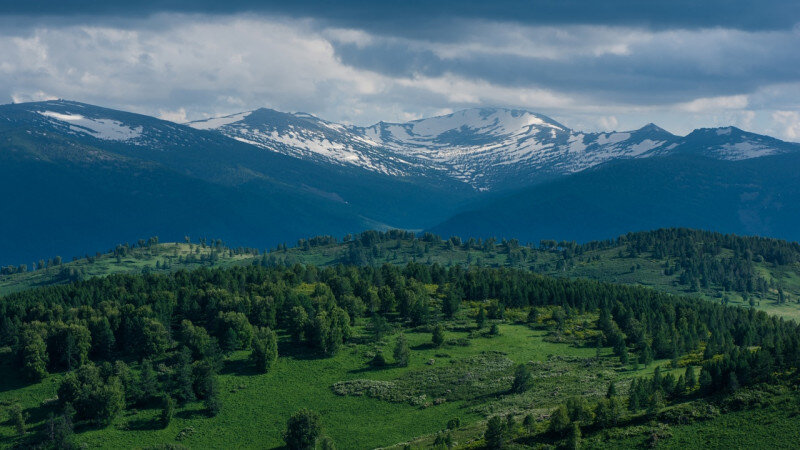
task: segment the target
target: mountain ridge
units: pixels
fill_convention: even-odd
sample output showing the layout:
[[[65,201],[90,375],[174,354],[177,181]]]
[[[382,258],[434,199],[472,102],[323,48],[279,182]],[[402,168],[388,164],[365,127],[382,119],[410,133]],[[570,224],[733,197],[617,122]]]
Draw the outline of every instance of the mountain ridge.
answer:
[[[440,227],[463,235],[498,234],[520,238],[536,229],[519,218],[530,217],[530,211],[541,211],[553,220],[535,237],[559,235],[579,240],[611,237],[635,229],[682,225],[795,239],[794,225],[800,223],[791,213],[796,189],[774,175],[786,169],[769,165],[770,158],[800,155],[800,145],[731,128],[703,129],[678,137],[652,124],[629,132],[580,133],[542,115],[521,110],[490,108],[476,109],[400,124],[382,122],[366,128],[332,123],[305,113],[290,114],[264,108],[190,126],[68,100],[0,105],[0,175],[9,200],[0,209],[4,216],[25,218],[0,228],[0,264],[77,253],[86,248],[106,248],[122,238],[155,235],[178,241],[188,234],[219,237],[233,244],[264,247],[315,234],[358,232],[369,228],[423,230]],[[476,212],[506,220],[489,230],[467,213]],[[709,221],[689,220],[699,204],[707,205]],[[649,192],[650,198],[636,198],[636,212],[628,207],[633,193]],[[589,180],[579,193],[564,180]],[[485,210],[498,201],[507,211]],[[726,186],[734,186],[741,199],[732,197]],[[62,224],[60,234],[52,235],[52,224]],[[591,197],[593,192],[605,192],[609,198]],[[637,214],[651,220],[636,222]],[[731,164],[745,168],[730,171]],[[689,188],[676,191],[675,184]]]
[[[480,191],[499,191],[518,188],[580,171],[614,160],[658,156],[690,151],[725,160],[745,159],[800,150],[800,145],[730,127],[695,130],[685,136],[675,135],[652,123],[631,131],[587,132],[573,130],[547,116],[527,110],[507,108],[475,108],[403,123],[381,122],[365,127],[336,124],[306,113],[286,113],[263,109],[229,115],[221,125],[218,118],[189,122],[188,126],[216,130],[225,135],[272,151],[344,165],[356,165],[395,176],[424,175],[434,172],[466,183]],[[305,129],[298,128],[304,123],[313,124]],[[269,120],[263,120],[265,111],[269,111]],[[716,136],[703,130],[718,130]],[[731,142],[721,142],[726,134]]]

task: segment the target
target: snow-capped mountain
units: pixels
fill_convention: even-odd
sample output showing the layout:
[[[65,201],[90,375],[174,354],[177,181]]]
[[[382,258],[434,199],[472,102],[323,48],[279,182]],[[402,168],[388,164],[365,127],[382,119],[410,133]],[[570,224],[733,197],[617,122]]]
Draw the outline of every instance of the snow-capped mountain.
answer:
[[[13,106],[28,113],[53,130],[69,135],[150,151],[165,151],[224,145],[226,139],[305,161],[364,169],[385,176],[446,179],[466,184],[479,191],[502,190],[527,186],[590,168],[611,161],[687,152],[721,160],[740,160],[796,151],[800,151],[800,145],[746,132],[734,127],[696,130],[684,137],[674,135],[651,123],[635,131],[595,133],[576,131],[543,115],[523,110],[496,108],[469,109],[446,115],[401,123],[380,122],[366,128],[330,122],[305,113],[285,113],[267,109],[262,109],[188,123],[188,127],[140,115],[73,102],[60,100]],[[191,133],[192,128],[204,131]]]
[[[580,171],[613,159],[636,157],[674,140],[675,136],[653,125],[632,132],[590,133],[576,132],[545,116],[521,110],[483,108],[461,111],[448,115],[399,124],[380,123],[363,129],[357,129],[378,145],[385,147],[397,154],[422,160],[480,189],[491,189],[515,184],[510,179],[523,179],[527,182]]]
[[[417,174],[426,170],[425,166],[419,161],[392,152],[368,138],[356,128],[328,122],[308,114],[290,114],[262,108],[257,110],[238,114],[188,123],[191,127],[204,130],[216,130],[233,139],[259,147],[299,158],[363,167],[369,170],[389,175],[400,175]]]
[[[440,222],[436,232],[469,236],[485,233],[521,238],[602,238],[637,227],[688,226],[796,238],[799,220],[793,205],[799,197],[796,170],[800,146],[733,128],[699,129],[681,138],[651,124],[630,132],[584,133],[533,112],[505,109],[473,109],[405,123],[380,123],[365,127],[336,124],[305,114],[292,114],[262,109],[184,125],[147,116],[69,101],[56,101],[0,105],[0,186],[6,194],[0,205],[0,217],[28,217],[27,221],[0,222],[0,246],[5,263],[88,248],[104,248],[120,239],[154,235],[177,240],[188,234],[215,236],[261,247],[318,234],[342,234],[374,228],[428,229]],[[561,232],[566,222],[574,228],[565,235]],[[64,241],[75,242],[75,247],[63,248]]]
[[[391,175],[408,175],[434,171],[467,183],[480,190],[490,190],[528,185],[542,180],[580,171],[613,160],[661,155],[676,151],[696,151],[713,158],[735,160],[797,150],[800,146],[730,128],[697,131],[685,137],[676,136],[651,123],[638,130],[622,132],[588,133],[573,130],[545,116],[527,111],[497,108],[482,108],[459,111],[452,114],[402,123],[380,123],[367,127],[347,126],[326,121],[305,113],[289,114],[266,109],[188,123],[197,129],[214,129],[229,137],[267,149],[297,157],[357,166]]]
[[[748,132],[735,127],[724,127],[720,128],[706,128],[698,129],[673,143],[659,150],[658,154],[669,153],[688,152],[698,154],[717,159],[735,161],[755,158],[798,151],[800,145],[779,140],[771,137]]]
[[[83,103],[65,100],[50,101],[5,105],[2,114],[4,119],[11,122],[19,121],[20,125],[39,130],[49,130],[67,136],[108,144],[121,144],[158,151],[164,151],[177,148],[193,148],[221,140],[218,136],[198,133],[188,127],[148,116],[100,107]]]

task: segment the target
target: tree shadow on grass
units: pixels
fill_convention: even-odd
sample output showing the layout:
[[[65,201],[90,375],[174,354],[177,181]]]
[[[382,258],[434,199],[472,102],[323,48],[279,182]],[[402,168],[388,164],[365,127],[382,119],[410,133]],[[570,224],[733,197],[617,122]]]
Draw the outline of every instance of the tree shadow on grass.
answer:
[[[370,336],[359,336],[351,337],[347,342],[348,344],[363,345],[368,345],[376,342],[373,336],[369,335]],[[383,341],[385,337],[380,340]]]
[[[45,439],[45,435],[47,423],[46,420],[52,408],[41,406],[24,409],[22,413],[27,415],[26,419],[27,425],[25,436],[20,436],[15,433],[7,436],[0,436],[0,447],[5,448],[34,448]],[[7,419],[0,423],[14,430],[14,424],[9,413]],[[34,423],[39,423],[36,426],[30,425]]]
[[[220,374],[225,375],[248,376],[252,376],[262,374],[256,370],[252,362],[248,359],[238,359],[236,360],[226,360],[220,373]]]
[[[159,418],[141,418],[127,421],[127,429],[131,431],[151,431],[156,430],[164,428],[163,427]]]
[[[413,350],[432,350],[440,347],[435,346],[433,343],[423,343],[410,348]]]
[[[368,366],[356,369],[352,369],[348,371],[348,373],[355,374],[365,373],[372,372],[379,372],[400,367],[400,366],[393,364],[388,364],[383,366]]]
[[[300,344],[285,342],[279,342],[279,355],[282,357],[288,357],[300,360],[307,360],[322,359],[326,357],[320,352],[307,346]]]
[[[3,364],[0,364],[0,377],[3,381],[0,387],[0,392],[14,391],[31,385],[36,383],[28,380],[21,376],[19,369],[11,366],[4,362]]]
[[[188,420],[200,418],[205,418],[209,417],[206,411],[202,409],[193,409],[191,410],[183,410],[176,413],[174,416],[183,419]]]

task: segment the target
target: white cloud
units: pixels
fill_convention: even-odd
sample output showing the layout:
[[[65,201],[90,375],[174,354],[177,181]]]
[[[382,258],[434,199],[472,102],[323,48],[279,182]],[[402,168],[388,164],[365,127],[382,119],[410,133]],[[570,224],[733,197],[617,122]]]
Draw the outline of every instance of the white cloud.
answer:
[[[267,107],[285,111],[306,111],[334,121],[363,124],[414,119],[473,106],[505,106],[525,108],[557,117],[568,126],[589,130],[633,129],[652,121],[674,132],[685,133],[696,127],[735,125],[761,133],[773,131],[787,139],[800,140],[794,108],[800,103],[800,80],[768,83],[740,91],[727,87],[724,95],[716,95],[714,83],[706,86],[685,85],[694,76],[742,77],[763,62],[746,60],[735,52],[742,51],[750,55],[785,42],[785,33],[756,33],[721,29],[653,31],[641,28],[590,26],[529,26],[482,21],[463,23],[464,34],[445,41],[380,36],[356,29],[323,28],[312,20],[294,20],[255,16],[201,16],[169,14],[117,26],[77,24],[5,31],[0,36],[0,96],[19,102],[61,97],[148,114],[179,122]],[[349,62],[337,51],[336,44],[349,44],[366,53],[380,43],[390,42],[402,49],[418,50],[453,63],[453,68],[437,72],[368,69]],[[590,70],[573,80],[571,72],[556,72],[557,82],[539,82],[537,75],[572,61],[600,62],[604,57],[620,65]],[[689,98],[682,89],[696,93],[696,99],[678,102],[672,98],[638,101],[639,92],[659,92],[661,83],[674,87],[682,99]],[[498,55],[508,57],[479,75],[459,67]],[[647,64],[662,64],[662,59],[684,63],[673,73],[663,74]],[[606,93],[579,85],[585,79],[610,79]],[[521,62],[529,62],[531,78],[504,77]],[[377,54],[375,58],[402,59],[402,54]],[[537,65],[539,60],[555,66]]]
[[[188,121],[187,114],[185,108],[179,108],[178,110],[172,111],[160,110],[157,117],[163,120],[171,121],[177,123],[185,123]]]
[[[617,118],[614,116],[602,116],[597,119],[597,121],[600,130],[616,130],[619,123]]]
[[[695,113],[704,112],[746,108],[748,105],[748,95],[736,95],[734,96],[727,96],[703,98],[699,98],[689,102],[676,104],[677,109]]]
[[[533,88],[517,88],[501,86],[482,80],[471,80],[452,74],[446,74],[440,77],[417,77],[397,79],[396,81],[399,85],[426,91],[444,96],[451,103],[470,105],[502,105],[535,108],[567,108],[575,103],[571,97],[543,89]]]
[[[800,140],[800,114],[796,111],[775,111],[772,115],[772,119],[779,125],[785,138],[792,140]]]
[[[31,93],[15,93],[11,94],[11,99],[13,103],[33,102],[38,101],[56,100],[58,97],[48,94],[42,91],[36,91]]]
[[[469,21],[462,24],[462,28],[471,30],[463,39],[455,42],[435,43],[426,42],[421,43],[430,48],[441,57],[449,59],[471,57],[478,53],[559,60],[577,57],[612,55],[629,55],[633,45],[642,45],[654,39],[654,34],[635,28],[622,27],[616,28],[592,25],[563,27],[543,26],[534,27],[505,23]]]

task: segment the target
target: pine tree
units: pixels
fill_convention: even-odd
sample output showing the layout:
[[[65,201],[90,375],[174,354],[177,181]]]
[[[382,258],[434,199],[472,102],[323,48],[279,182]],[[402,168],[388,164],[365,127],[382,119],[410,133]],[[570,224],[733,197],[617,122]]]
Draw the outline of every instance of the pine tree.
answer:
[[[568,438],[567,444],[567,448],[571,450],[579,450],[581,446],[581,433],[579,425],[577,423],[573,423]]]
[[[194,383],[192,365],[191,351],[187,347],[183,346],[179,354],[175,374],[175,381],[176,395],[179,401],[184,402],[191,401],[195,399],[194,391],[193,387]]]
[[[400,334],[398,337],[394,348],[393,355],[395,362],[398,366],[405,367],[409,366],[410,358],[410,350],[406,339],[404,335]]]
[[[493,416],[488,420],[486,430],[484,434],[484,438],[486,443],[486,448],[494,450],[497,449],[502,449],[504,446],[504,442],[506,429],[506,425],[503,421],[500,416]]]
[[[174,415],[175,409],[175,403],[171,396],[164,394],[162,398],[162,409],[160,417],[160,424],[163,428],[167,428],[171,421]]]
[[[531,385],[532,381],[532,375],[529,369],[526,364],[518,364],[515,370],[514,377],[512,385],[512,392],[521,393],[529,389]]]
[[[20,435],[24,435],[27,429],[26,419],[27,415],[23,410],[21,405],[18,403],[14,403],[11,408],[10,413],[10,417],[16,431]]]
[[[436,347],[440,347],[445,342],[444,328],[442,324],[438,324],[433,328],[432,339],[432,344]]]
[[[268,328],[260,328],[255,331],[253,339],[251,343],[252,349],[250,357],[258,372],[267,373],[277,360],[278,354],[277,337],[275,332]]]
[[[477,317],[476,318],[476,325],[479,330],[484,328],[486,323],[487,318],[486,316],[486,312],[483,306],[480,306]]]
[[[150,360],[148,359],[142,361],[139,379],[139,387],[142,397],[142,401],[149,402],[154,399],[159,389],[159,385],[156,372],[155,371]]]
[[[616,396],[617,395],[617,391],[616,386],[614,381],[611,381],[607,390],[606,397],[607,398],[611,398]]]
[[[532,433],[535,422],[533,415],[529,414],[528,413],[523,420],[523,425],[528,433]]]
[[[217,416],[220,412],[222,408],[222,401],[220,396],[218,383],[215,381],[210,384],[209,390],[205,399],[204,400],[204,405],[209,416],[213,417]]]
[[[697,380],[694,367],[690,365],[686,367],[685,377],[686,385],[689,390],[694,389],[697,384]]]
[[[570,424],[570,419],[565,405],[561,404],[556,408],[552,414],[550,419],[549,430],[550,432],[563,435],[563,434],[568,428]]]
[[[301,409],[293,414],[287,422],[287,427],[283,435],[284,440],[288,449],[293,450],[309,450],[314,448],[318,439],[322,432],[319,415],[317,413],[307,409]]]
[[[538,318],[538,312],[537,308],[532,306],[531,308],[530,306],[529,312],[527,316],[527,323],[529,324],[533,324],[537,322]]]

